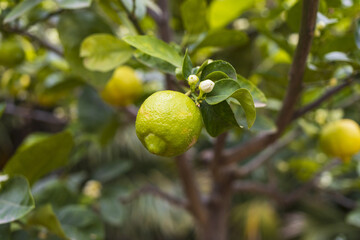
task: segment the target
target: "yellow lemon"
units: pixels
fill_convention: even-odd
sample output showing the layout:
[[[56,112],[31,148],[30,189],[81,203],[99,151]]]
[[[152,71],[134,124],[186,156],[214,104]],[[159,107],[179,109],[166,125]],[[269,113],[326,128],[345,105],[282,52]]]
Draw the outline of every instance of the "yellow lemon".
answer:
[[[141,95],[142,91],[142,82],[137,76],[135,72],[131,67],[125,66],[119,66],[114,72],[111,78],[107,83],[104,89],[102,90],[101,95],[104,101],[111,105],[116,106],[121,106],[121,107],[133,104],[136,99]]]
[[[136,132],[138,137],[143,144],[151,153],[162,156],[171,157],[179,155],[183,153],[193,146],[197,141],[202,129],[202,120],[200,110],[189,97],[179,92],[173,91],[160,91],[153,94],[145,100],[139,110],[136,120]]]
[[[332,156],[341,158],[343,161],[347,161],[355,154],[360,150],[360,128],[358,124],[354,121],[350,119],[342,119],[326,124],[321,132],[320,141],[320,145],[324,152]]]

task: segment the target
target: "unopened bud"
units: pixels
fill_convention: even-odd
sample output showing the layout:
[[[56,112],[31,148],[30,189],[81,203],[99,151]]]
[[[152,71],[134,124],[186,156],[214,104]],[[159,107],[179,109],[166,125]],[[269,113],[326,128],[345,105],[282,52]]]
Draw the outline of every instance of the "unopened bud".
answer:
[[[316,24],[316,28],[319,30],[323,30],[326,26],[326,23],[324,21],[320,21]]]
[[[87,181],[84,188],[83,189],[83,194],[87,196],[95,199],[100,197],[101,195],[102,184],[98,181],[94,180],[91,180]]]
[[[215,83],[213,81],[209,80],[205,80],[201,82],[199,86],[200,91],[202,91],[204,93],[209,93],[213,90]]]
[[[194,75],[190,75],[188,78],[188,81],[189,85],[193,85],[198,83],[199,79],[198,76]]]

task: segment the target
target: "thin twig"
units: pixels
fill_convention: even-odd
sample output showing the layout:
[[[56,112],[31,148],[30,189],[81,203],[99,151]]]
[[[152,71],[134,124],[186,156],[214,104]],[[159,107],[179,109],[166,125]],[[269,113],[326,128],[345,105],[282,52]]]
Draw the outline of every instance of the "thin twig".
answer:
[[[4,26],[2,29],[7,32],[11,33],[15,33],[21,35],[30,39],[31,40],[36,42],[41,46],[53,52],[62,57],[64,56],[63,51],[45,40],[30,33],[25,30],[17,28],[10,27],[8,26]]]
[[[235,192],[241,192],[241,193],[245,192],[250,193],[259,194],[271,197],[272,198],[279,202],[283,202],[283,195],[275,189],[268,185],[250,181],[241,181],[240,180],[233,182],[233,183],[232,187]]]
[[[150,185],[146,185],[135,191],[131,193],[128,197],[124,197],[120,198],[120,201],[124,204],[130,203],[131,202],[146,194],[155,196],[160,198],[177,207],[185,209],[188,209],[188,205],[186,201],[171,195],[162,191],[158,188],[154,186]]]
[[[7,102],[9,103],[6,103],[6,107],[4,112],[5,114],[17,116],[26,119],[30,119],[47,123],[59,125],[64,125],[68,122],[67,121],[66,119],[61,119],[56,117],[51,113],[46,111],[19,106],[17,106],[12,103]]]
[[[229,169],[232,173],[234,177],[239,178],[245,177],[246,176],[255,170],[260,166],[273,157],[276,153],[287,145],[292,141],[295,139],[298,134],[296,131],[290,133],[278,141],[270,145],[256,157],[250,161],[245,165],[235,170],[232,168]]]
[[[191,212],[194,216],[200,223],[204,224],[206,220],[206,210],[203,204],[200,192],[194,177],[194,175],[188,159],[185,154],[176,157],[177,167],[184,192],[189,202],[189,208]]]
[[[146,34],[145,33],[141,27],[134,13],[135,13],[135,1],[133,2],[134,4],[133,10],[131,13],[130,11],[125,5],[122,1],[123,0],[118,0],[119,3],[122,7],[127,15],[128,19],[131,21],[135,28],[138,33],[138,34],[142,35]]]
[[[316,108],[322,104],[325,101],[346,87],[351,85],[356,79],[360,77],[359,73],[352,75],[345,79],[344,79],[342,83],[332,88],[326,92],[320,97],[319,98],[298,110],[294,113],[292,118],[293,120],[298,118],[302,116],[306,113]]]
[[[59,9],[59,10],[52,12],[49,13],[43,17],[36,20],[32,22],[31,22],[23,28],[23,30],[27,30],[28,29],[32,26],[40,22],[43,22],[48,20],[55,16],[56,16],[64,12],[66,10],[62,9]]]

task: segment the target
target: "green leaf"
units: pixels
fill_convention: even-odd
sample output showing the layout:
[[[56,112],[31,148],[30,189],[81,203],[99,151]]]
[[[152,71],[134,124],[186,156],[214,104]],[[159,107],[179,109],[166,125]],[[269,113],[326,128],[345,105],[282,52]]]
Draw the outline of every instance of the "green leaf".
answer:
[[[349,213],[346,218],[346,222],[351,225],[358,227],[360,227],[360,209],[355,209],[355,210]]]
[[[255,121],[256,117],[256,111],[252,96],[248,90],[244,88],[240,88],[240,86],[237,81],[230,79],[223,79],[216,82],[213,90],[207,95],[205,100],[208,104],[213,105],[217,104],[231,97],[237,100],[240,104],[244,110],[247,122],[248,128],[252,126]]]
[[[256,117],[256,111],[253,99],[250,93],[247,89],[246,89],[243,88],[239,89],[232,94],[231,97],[237,100],[240,104],[244,110],[247,122],[247,124],[248,128],[252,128],[250,127],[254,124]]]
[[[96,240],[100,240],[104,239],[104,227],[99,218],[96,214],[82,206],[76,205],[70,205],[65,207],[59,211],[58,218],[62,226],[65,233],[70,239],[83,240],[90,240],[88,239]]]
[[[199,48],[211,46],[214,47],[222,47],[237,46],[242,45],[248,42],[249,39],[245,33],[240,31],[227,29],[218,29],[220,30],[213,31],[207,34],[205,38],[199,42],[199,44],[194,48]]]
[[[217,60],[210,63],[204,67],[201,73],[200,79],[201,81],[207,79],[207,76],[211,73],[216,71],[220,71],[225,73],[229,78],[236,79],[236,77],[237,75],[235,70],[232,65],[227,62],[221,60]]]
[[[59,221],[57,217],[53,211],[52,207],[49,203],[45,205],[35,209],[29,216],[27,220],[27,224],[30,225],[42,226],[46,228],[47,230],[64,239],[68,239],[63,230]]]
[[[92,6],[91,5],[92,0],[56,0],[56,1],[61,8],[66,9],[77,9],[84,8]]]
[[[107,33],[111,34],[111,29],[101,18],[88,10],[79,10],[75,11],[68,11],[61,14],[57,27],[62,45],[64,49],[65,58],[70,66],[72,73],[86,81],[88,83],[99,88],[103,87],[111,76],[111,72],[103,73],[104,72],[91,71],[84,67],[83,60],[80,56],[80,47],[83,40],[90,35],[97,33]]]
[[[182,69],[182,73],[184,78],[187,79],[192,73],[193,64],[192,63],[189,55],[188,54],[188,50],[186,50],[185,55],[183,60]]]
[[[41,2],[43,1],[41,0],[24,0],[15,6],[7,15],[4,20],[4,23],[8,23],[12,21],[25,14]]]
[[[3,114],[6,108],[6,104],[4,103],[0,103],[0,119]]]
[[[300,28],[301,17],[302,11],[302,1],[299,1],[291,7],[287,12],[286,22],[290,28],[293,32],[299,32]]]
[[[194,34],[201,33],[207,30],[206,13],[206,1],[204,0],[185,0],[181,6],[181,14],[184,26],[186,30],[189,34]]]
[[[4,172],[11,175],[18,174],[25,176],[32,185],[37,179],[56,169],[65,165],[68,161],[68,156],[73,146],[73,141],[72,136],[69,131],[65,131],[48,137],[42,138],[34,143],[23,147],[21,145],[11,159],[8,161],[4,168]]]
[[[84,66],[90,70],[106,72],[115,68],[118,66],[123,64],[128,61],[131,57],[133,51],[129,45],[123,41],[109,34],[93,34],[84,40],[81,45],[80,52],[80,56],[84,58]]]
[[[146,54],[139,51],[136,51],[134,55],[137,60],[148,67],[157,69],[163,72],[173,74],[175,71],[176,67],[173,65],[163,60]]]
[[[235,0],[214,0],[209,7],[208,12],[208,21],[211,29],[224,27],[225,26],[233,20],[240,16],[243,12],[250,8],[255,2],[254,0],[241,0],[243,1]]]
[[[212,72],[206,76],[206,79],[211,79],[209,80],[216,81],[221,79],[225,79],[228,78],[228,75],[221,71],[216,71]]]
[[[231,109],[228,103],[225,101],[215,105],[210,105],[204,100],[201,104],[200,109],[205,127],[208,133],[213,137],[215,137],[228,130],[233,127],[238,126],[237,122]]]
[[[255,102],[266,103],[267,101],[267,99],[263,92],[255,85],[250,81],[246,79],[240,75],[237,75],[237,80],[242,88],[246,88],[251,94]]]
[[[12,240],[10,235],[11,235],[10,227],[10,223],[6,223],[8,224],[0,224],[0,235],[2,240]]]
[[[0,224],[8,223],[18,219],[26,215],[33,209],[35,205],[34,200],[31,194],[29,184],[27,180],[23,177],[19,176],[14,176],[16,177],[11,178],[7,181],[1,184],[0,193]]]
[[[208,104],[213,105],[217,104],[227,99],[228,98],[236,91],[240,88],[240,86],[235,80],[227,78],[228,79],[223,79],[215,82],[215,85],[212,91],[206,95],[206,99],[205,99]]]
[[[139,36],[127,36],[123,38],[123,40],[132,46],[145,53],[149,55],[166,61],[172,64],[177,67],[181,67],[182,63],[182,59],[181,57],[175,49],[166,43],[154,37],[150,36],[141,36],[137,35]]]

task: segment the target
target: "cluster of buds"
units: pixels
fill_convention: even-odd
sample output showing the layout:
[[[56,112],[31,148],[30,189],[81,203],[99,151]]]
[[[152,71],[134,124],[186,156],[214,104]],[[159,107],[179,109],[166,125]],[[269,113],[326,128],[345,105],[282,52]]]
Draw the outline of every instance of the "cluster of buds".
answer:
[[[204,94],[209,93],[213,90],[215,84],[214,82],[210,80],[206,80],[199,82],[199,77],[196,75],[190,75],[187,80],[190,87],[191,92],[195,92],[197,85],[199,84],[198,89],[199,87],[199,94],[197,98],[197,100],[201,100],[204,98]]]

